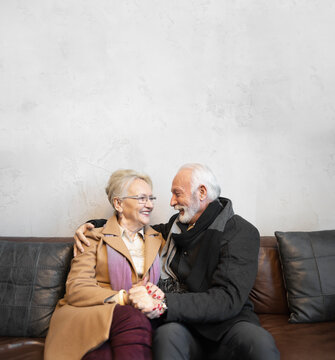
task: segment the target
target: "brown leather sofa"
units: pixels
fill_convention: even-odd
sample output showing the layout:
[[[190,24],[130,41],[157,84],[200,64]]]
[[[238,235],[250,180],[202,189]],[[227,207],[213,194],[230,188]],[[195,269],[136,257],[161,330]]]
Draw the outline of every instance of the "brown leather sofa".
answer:
[[[253,289],[250,296],[254,303],[256,312],[258,313],[262,326],[272,333],[280,351],[282,360],[326,360],[335,359],[335,321],[329,322],[298,324],[292,324],[288,323],[289,315],[280,261],[278,253],[276,238],[273,236],[263,236],[261,239],[261,246],[259,254],[259,268],[257,278]],[[0,336],[0,360],[6,359],[25,360],[43,360],[44,337],[24,337],[13,336]],[[16,238],[0,237],[0,241],[9,241],[46,242],[54,243],[55,242],[72,243],[72,238]],[[0,306],[2,306],[1,300],[0,296]]]
[[[335,359],[335,321],[312,323],[308,323],[292,324],[288,323],[289,314],[280,260],[278,250],[276,237],[272,236],[263,236],[261,239],[261,246],[259,254],[258,274],[250,296],[254,303],[255,309],[259,317],[262,326],[272,334],[280,351],[282,360],[327,360]]]

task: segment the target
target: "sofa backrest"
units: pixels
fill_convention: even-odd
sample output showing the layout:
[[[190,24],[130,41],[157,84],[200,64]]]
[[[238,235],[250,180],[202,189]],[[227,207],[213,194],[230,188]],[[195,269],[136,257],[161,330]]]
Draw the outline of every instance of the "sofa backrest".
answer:
[[[288,310],[285,287],[283,279],[277,244],[275,236],[261,236],[260,248],[258,261],[258,272],[254,286],[251,292],[250,297],[254,304],[256,313],[284,314],[288,314]]]
[[[44,337],[48,330],[50,318],[58,300],[64,294],[66,278],[69,270],[73,252],[73,238],[58,238],[0,237],[0,336],[37,337]]]
[[[250,299],[253,301],[256,313],[288,314],[288,310],[286,296],[286,292],[282,275],[281,265],[275,236],[262,236],[261,239],[259,255],[258,272],[255,283],[250,295]],[[73,241],[73,237],[0,237],[0,241],[29,242],[67,243],[71,247]],[[68,257],[66,261],[66,266],[68,266],[70,258]],[[67,256],[70,254],[67,250]],[[62,279],[65,282],[66,277]]]

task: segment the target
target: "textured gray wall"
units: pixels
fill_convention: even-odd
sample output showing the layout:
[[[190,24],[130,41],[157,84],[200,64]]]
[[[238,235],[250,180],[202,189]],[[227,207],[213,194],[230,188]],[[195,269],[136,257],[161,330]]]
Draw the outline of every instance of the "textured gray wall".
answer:
[[[89,218],[110,216],[111,211],[103,189],[111,172],[119,168],[133,168],[146,171],[152,176],[158,200],[152,221],[165,221],[173,212],[169,207],[170,183],[178,167],[185,162],[203,162],[209,165],[220,180],[223,195],[233,200],[235,211],[256,225],[264,236],[272,234],[274,230],[314,230],[335,228],[335,51],[334,44],[335,22],[335,2],[331,0],[247,0],[151,1],[101,0],[97,1],[69,0],[0,0],[0,235],[71,235],[78,224]]]

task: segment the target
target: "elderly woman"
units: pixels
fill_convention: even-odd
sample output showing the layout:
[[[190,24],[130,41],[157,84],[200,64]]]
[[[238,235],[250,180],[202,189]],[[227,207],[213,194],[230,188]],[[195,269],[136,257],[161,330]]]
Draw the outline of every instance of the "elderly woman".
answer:
[[[128,359],[151,359],[151,325],[148,317],[156,317],[160,309],[159,289],[155,286],[160,276],[159,254],[163,241],[161,235],[148,225],[155,198],[152,194],[152,183],[149,177],[131,170],[118,170],[111,175],[106,190],[108,198],[116,212],[103,227],[85,233],[90,240],[90,244],[83,253],[77,255],[73,260],[66,284],[66,293],[64,298],[59,301],[51,320],[45,348],[45,359],[70,360],[83,359],[87,360]],[[147,284],[148,291],[157,303],[157,307],[149,314],[144,314],[128,303],[128,290],[137,284]]]

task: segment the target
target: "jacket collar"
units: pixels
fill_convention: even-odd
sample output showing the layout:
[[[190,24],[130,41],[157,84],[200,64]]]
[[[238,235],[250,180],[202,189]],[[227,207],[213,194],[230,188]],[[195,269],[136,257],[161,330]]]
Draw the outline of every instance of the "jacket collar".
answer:
[[[102,232],[102,234],[107,235],[105,234],[117,236],[121,236],[121,230],[119,224],[118,224],[116,215],[115,214],[110,218],[109,218],[104,226],[104,228]],[[151,236],[158,236],[161,234],[160,233],[154,230],[151,226],[148,225],[144,227],[144,235]]]
[[[121,235],[121,230],[119,224],[118,224],[116,215],[115,214],[110,218],[109,218],[102,231],[104,242],[125,256],[128,260],[136,273],[135,268],[131,256],[127,247],[122,239]],[[144,276],[146,274],[155,259],[156,255],[159,254],[159,250],[162,244],[163,240],[160,233],[156,231],[150,226],[145,226],[144,229],[145,256]]]

